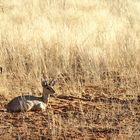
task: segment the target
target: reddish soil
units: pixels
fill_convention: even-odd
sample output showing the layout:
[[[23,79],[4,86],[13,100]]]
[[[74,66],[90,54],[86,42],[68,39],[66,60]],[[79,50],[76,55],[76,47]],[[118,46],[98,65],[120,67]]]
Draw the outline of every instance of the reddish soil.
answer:
[[[8,102],[1,98],[0,109],[0,140],[24,140],[28,139],[32,140],[60,139],[77,139],[104,140],[117,139],[121,140],[130,139],[138,140],[140,137],[140,105],[139,101],[135,99],[131,100],[122,100],[118,98],[110,98],[103,95],[98,95],[90,96],[90,94],[85,94],[80,98],[72,96],[62,96],[52,97],[50,100],[49,105],[45,112],[34,112],[16,113],[12,113],[4,112],[4,105]]]

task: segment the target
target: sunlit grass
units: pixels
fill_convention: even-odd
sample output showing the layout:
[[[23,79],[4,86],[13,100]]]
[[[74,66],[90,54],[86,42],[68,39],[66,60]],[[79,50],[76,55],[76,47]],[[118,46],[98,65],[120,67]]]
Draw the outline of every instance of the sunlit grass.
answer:
[[[81,97],[85,86],[96,85],[107,88],[107,91],[111,92],[111,95],[107,94],[108,97],[121,97],[121,99],[132,98],[136,98],[139,93],[140,65],[140,61],[139,57],[140,51],[140,2],[137,0],[104,0],[100,1],[96,0],[41,0],[21,0],[23,1],[15,0],[0,0],[0,66],[4,69],[0,77],[0,95],[6,96],[6,98],[15,96],[23,93],[27,93],[30,90],[37,89],[37,94],[40,89],[40,82],[41,78],[53,77],[57,80],[56,89],[58,94],[69,94]],[[124,88],[128,93],[124,95],[116,95],[115,88]],[[58,120],[61,120],[60,115]],[[57,132],[51,132],[55,134]]]

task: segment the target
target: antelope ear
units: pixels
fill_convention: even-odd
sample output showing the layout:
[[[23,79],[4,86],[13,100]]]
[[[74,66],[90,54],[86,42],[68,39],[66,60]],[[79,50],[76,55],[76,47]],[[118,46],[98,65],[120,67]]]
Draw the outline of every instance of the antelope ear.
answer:
[[[56,81],[54,79],[50,81],[49,84],[50,86],[54,86]]]
[[[45,80],[41,79],[41,85],[44,86],[48,85],[48,82]]]

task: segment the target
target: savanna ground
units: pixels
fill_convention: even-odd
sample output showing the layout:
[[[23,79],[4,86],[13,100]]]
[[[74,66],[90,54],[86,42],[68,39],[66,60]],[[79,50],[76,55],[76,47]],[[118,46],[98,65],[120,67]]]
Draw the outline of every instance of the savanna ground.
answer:
[[[0,139],[6,139],[10,140],[19,139],[73,139],[124,140],[136,140],[140,139],[140,49],[140,1],[138,0],[73,0],[0,0]],[[56,78],[56,84],[54,88],[56,92],[56,96],[51,98],[48,106],[45,112],[11,113],[5,112],[4,105],[11,99],[18,95],[31,94],[39,96],[42,89],[40,84],[41,78]]]

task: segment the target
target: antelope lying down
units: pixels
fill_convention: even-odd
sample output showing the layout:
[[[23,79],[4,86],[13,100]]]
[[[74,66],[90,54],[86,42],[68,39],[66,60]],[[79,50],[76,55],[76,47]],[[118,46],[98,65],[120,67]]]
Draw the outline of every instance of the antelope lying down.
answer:
[[[40,97],[38,97],[30,95],[20,96],[16,97],[9,102],[6,107],[7,111],[10,112],[18,112],[25,111],[23,112],[30,111],[45,111],[46,109],[49,98],[49,96],[54,94],[55,92],[51,86],[52,86],[56,83],[53,81],[49,82],[49,83],[46,81],[42,81],[42,85],[43,89],[42,96]]]

